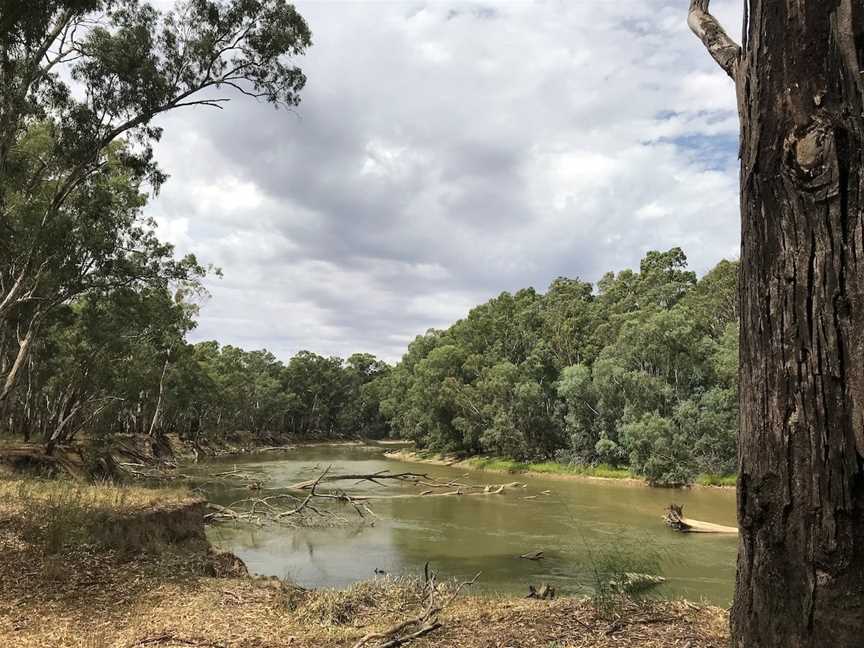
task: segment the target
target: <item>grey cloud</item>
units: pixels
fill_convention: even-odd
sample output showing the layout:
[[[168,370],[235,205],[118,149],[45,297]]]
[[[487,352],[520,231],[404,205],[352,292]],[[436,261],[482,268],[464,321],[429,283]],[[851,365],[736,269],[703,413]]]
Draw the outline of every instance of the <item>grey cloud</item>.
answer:
[[[651,0],[641,3],[503,3],[494,7],[466,2],[341,4],[299,1],[315,35],[315,45],[302,64],[310,80],[296,114],[237,99],[225,111],[176,113],[162,120],[167,132],[158,154],[173,178],[149,209],[180,247],[224,268],[225,280],[211,282],[213,297],[203,310],[198,335],[252,347],[266,346],[285,357],[304,347],[325,354],[368,350],[396,360],[408,339],[430,327],[445,326],[497,292],[532,285],[542,290],[559,274],[596,280],[604,270],[635,266],[646,249],[682,245],[700,272],[738,248],[734,150],[711,149],[707,160],[699,152],[700,141],[734,137],[734,93],[685,27],[680,2]],[[734,16],[734,2],[715,2],[720,16]]]

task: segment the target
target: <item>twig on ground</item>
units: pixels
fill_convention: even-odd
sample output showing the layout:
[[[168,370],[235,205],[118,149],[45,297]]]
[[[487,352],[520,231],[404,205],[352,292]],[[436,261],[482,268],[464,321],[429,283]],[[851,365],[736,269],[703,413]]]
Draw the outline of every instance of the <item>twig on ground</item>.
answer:
[[[428,562],[426,572],[427,601],[425,609],[421,615],[404,621],[382,632],[366,634],[352,648],[361,648],[372,641],[385,641],[376,646],[376,648],[393,648],[404,645],[439,628],[443,625],[438,618],[439,613],[452,603],[464,588],[476,583],[482,573],[477,573],[472,580],[460,583],[449,597],[441,604],[435,604],[435,596],[437,589],[434,574],[430,577],[428,573]],[[403,632],[414,628],[418,628],[408,634],[399,636]]]
[[[128,645],[128,648],[137,648],[145,646],[151,646],[168,643],[180,644],[202,648],[227,648],[225,644],[215,643],[200,639],[188,639],[180,637],[172,633],[164,633],[155,636],[142,639]]]

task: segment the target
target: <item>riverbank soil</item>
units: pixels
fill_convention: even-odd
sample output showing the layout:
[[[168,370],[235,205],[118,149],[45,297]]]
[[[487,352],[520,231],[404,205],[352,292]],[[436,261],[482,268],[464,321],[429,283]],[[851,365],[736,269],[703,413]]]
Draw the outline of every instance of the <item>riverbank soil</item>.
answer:
[[[215,554],[204,538],[202,501],[182,493],[69,485],[63,482],[30,484],[22,481],[0,481],[0,645],[21,648],[132,648],[229,647],[233,648],[332,647],[349,648],[370,632],[380,631],[421,613],[424,603],[421,581],[387,578],[359,584],[343,590],[307,591],[276,579],[245,577],[242,565]],[[552,601],[473,597],[466,592],[439,615],[443,627],[409,645],[419,647],[562,647],[720,648],[728,643],[724,610],[678,602],[626,607],[615,616],[601,619],[587,601],[565,598]]]

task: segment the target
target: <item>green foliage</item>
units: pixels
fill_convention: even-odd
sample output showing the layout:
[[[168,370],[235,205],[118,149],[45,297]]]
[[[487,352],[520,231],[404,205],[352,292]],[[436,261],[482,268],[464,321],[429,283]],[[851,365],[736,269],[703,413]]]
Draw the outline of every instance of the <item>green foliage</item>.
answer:
[[[0,50],[3,58],[0,79],[0,238],[0,404],[7,400],[20,380],[35,342],[72,302],[117,289],[161,289],[201,277],[202,269],[193,257],[175,260],[172,247],[157,240],[152,223],[141,215],[147,189],[156,192],[165,178],[153,159],[153,146],[163,132],[151,122],[160,113],[191,106],[221,107],[230,93],[261,98],[277,106],[296,106],[306,77],[289,59],[303,54],[311,42],[308,26],[286,0],[184,0],[165,13],[137,0],[59,0],[51,2],[4,2],[0,18]]]
[[[736,486],[737,480],[737,476],[733,474],[729,475],[700,474],[696,478],[694,483],[704,486],[731,487]]]
[[[380,409],[396,434],[435,452],[506,457],[520,466],[556,461],[570,470],[589,470],[600,463],[665,484],[689,483],[700,473],[727,474],[734,471],[737,386],[737,324],[736,299],[737,263],[724,261],[699,280],[686,267],[686,257],[679,247],[665,252],[648,252],[637,272],[606,273],[595,289],[580,280],[556,278],[545,295],[531,290],[505,293],[472,310],[467,317],[444,331],[430,331],[410,344],[407,353],[384,381]]]

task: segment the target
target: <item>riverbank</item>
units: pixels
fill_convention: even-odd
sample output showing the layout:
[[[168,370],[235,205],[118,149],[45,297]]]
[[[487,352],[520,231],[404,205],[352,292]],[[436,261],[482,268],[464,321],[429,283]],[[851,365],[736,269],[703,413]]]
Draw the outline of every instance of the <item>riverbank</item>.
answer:
[[[196,647],[273,648],[285,646],[351,648],[363,637],[421,614],[426,603],[422,579],[386,577],[340,590],[306,591],[280,579],[248,577],[240,561],[213,551],[205,539],[201,499],[179,490],[74,485],[63,481],[2,480],[0,492],[0,644],[22,648]],[[475,597],[467,590],[438,614],[441,627],[410,645],[467,648],[494,646],[618,647],[690,646],[696,648],[726,645],[726,612],[716,608],[676,602],[624,606],[612,617],[601,616],[588,601],[572,598],[547,601],[509,597]],[[123,533],[105,531],[110,527],[126,529]]]
[[[651,486],[646,480],[628,470],[600,464],[596,466],[579,466],[550,462],[526,463],[495,457],[471,457],[463,459],[456,457],[415,451],[407,449],[384,452],[387,458],[410,463],[447,466],[462,469],[504,474],[520,474],[565,479],[583,479],[621,482],[641,486]],[[700,475],[691,487],[720,488],[735,488],[735,476]]]
[[[410,445],[410,442],[386,439],[373,440],[367,439],[315,439],[297,440],[274,438],[262,440],[250,434],[237,433],[209,441],[205,444],[195,444],[182,440],[176,435],[166,435],[175,459],[192,460],[205,457],[212,458],[252,455],[283,452],[289,452],[298,448],[317,447],[377,447],[386,448]]]

